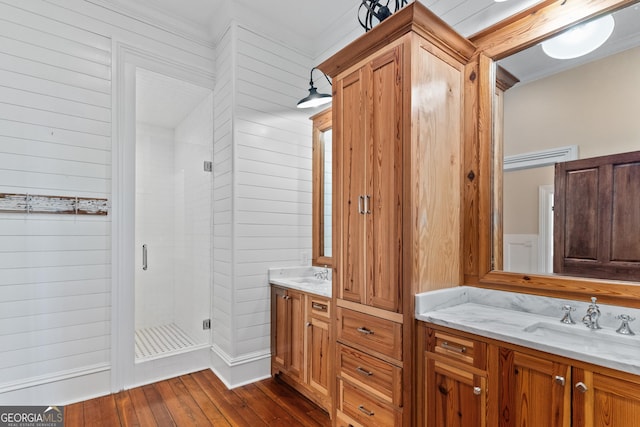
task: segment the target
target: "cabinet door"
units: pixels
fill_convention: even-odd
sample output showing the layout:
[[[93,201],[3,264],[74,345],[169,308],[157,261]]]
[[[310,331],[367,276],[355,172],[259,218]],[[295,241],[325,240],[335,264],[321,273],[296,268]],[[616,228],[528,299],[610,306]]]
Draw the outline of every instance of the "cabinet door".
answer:
[[[501,413],[500,425],[517,427],[526,426],[569,427],[571,423],[571,373],[570,366],[533,356],[508,350],[503,350],[503,379],[507,380],[502,384],[501,395],[505,400],[501,401],[500,415]]]
[[[359,70],[336,82],[336,97],[334,105],[338,106],[334,129],[341,152],[337,159],[337,179],[341,186],[338,201],[342,230],[340,256],[340,298],[363,304],[363,292],[365,281],[365,259],[363,251],[365,239],[364,220],[365,165],[364,120],[364,94],[363,71]]]
[[[329,376],[329,322],[311,317],[308,323],[307,333],[308,377],[308,385],[324,396],[328,396]]]
[[[402,71],[402,46],[398,46],[374,58],[367,69],[369,75],[367,93],[367,131],[367,174],[366,205],[368,209],[365,217],[367,222],[366,249],[367,268],[366,303],[385,310],[400,312],[402,245]]]
[[[289,313],[289,319],[288,319],[290,335],[289,347],[290,347],[289,357],[286,366],[288,372],[291,377],[296,378],[301,382],[304,377],[304,329],[305,325],[304,308],[304,295],[295,291],[287,290],[287,300]]]
[[[424,407],[428,427],[486,427],[486,377],[477,375],[469,370],[426,357],[427,374],[426,403]]]
[[[361,68],[338,81],[336,87],[336,105],[339,105],[335,129],[342,152],[338,168],[342,191],[340,203],[342,231],[341,264],[342,269],[341,298],[396,312],[400,312],[401,285],[402,185],[402,90],[401,67],[402,47],[398,46],[380,55]]]
[[[573,415],[573,427],[624,427],[640,425],[640,383],[597,373],[574,368]]]
[[[272,358],[273,362],[283,368],[285,367],[287,360],[289,338],[288,327],[288,312],[287,293],[285,289],[276,287],[272,287]]]

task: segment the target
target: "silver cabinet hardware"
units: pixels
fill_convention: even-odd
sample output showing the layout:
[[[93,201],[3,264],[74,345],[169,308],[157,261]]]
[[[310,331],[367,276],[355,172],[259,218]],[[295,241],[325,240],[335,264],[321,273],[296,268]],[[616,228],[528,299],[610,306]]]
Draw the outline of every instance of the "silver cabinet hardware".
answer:
[[[306,322],[306,326],[309,327],[313,324],[310,322]]]
[[[148,245],[144,244],[142,246],[142,268],[143,270],[147,270],[148,269],[147,246]]]
[[[357,328],[357,331],[363,334],[368,335],[373,335],[374,333],[374,332],[370,330],[365,327],[361,327]]]
[[[576,382],[575,388],[579,391],[583,393],[585,393],[588,391],[588,387],[582,382],[578,382],[577,384]]]
[[[285,300],[289,300],[292,298],[288,295],[284,295],[281,297]]]
[[[626,314],[623,314],[616,316],[616,319],[621,320],[621,323],[622,322],[620,326],[616,331],[617,333],[625,335],[635,335],[635,333],[631,330],[629,326],[629,322],[631,322],[635,320],[635,318],[630,316]]]
[[[452,345],[445,341],[440,344],[442,348],[450,351],[454,351],[460,353],[465,353],[467,350],[467,348],[463,346],[459,347],[459,346]]]
[[[571,316],[571,312],[573,312],[577,309],[575,307],[568,305],[564,305],[563,304],[562,309],[564,312],[564,314],[561,320],[562,323],[569,324],[575,324],[575,322],[572,318]]]
[[[363,206],[364,204],[364,196],[362,195],[361,194],[358,198],[358,210],[359,214],[365,214],[365,211]]]
[[[327,311],[327,305],[314,302],[312,304],[312,308],[315,310],[317,310],[325,312]]]
[[[558,384],[562,386],[566,385],[565,384],[565,378],[562,376],[555,376],[554,381]]]
[[[371,214],[370,205],[371,196],[370,195],[366,195],[364,199],[365,213],[366,214]]]
[[[363,405],[359,405],[358,408],[361,412],[368,416],[374,416],[374,412],[367,410]]]
[[[368,371],[361,367],[357,367],[355,370],[359,373],[364,376],[372,376],[373,374],[373,372]]]
[[[482,391],[481,387],[476,386],[476,387],[473,388],[473,391],[474,395],[481,395]]]

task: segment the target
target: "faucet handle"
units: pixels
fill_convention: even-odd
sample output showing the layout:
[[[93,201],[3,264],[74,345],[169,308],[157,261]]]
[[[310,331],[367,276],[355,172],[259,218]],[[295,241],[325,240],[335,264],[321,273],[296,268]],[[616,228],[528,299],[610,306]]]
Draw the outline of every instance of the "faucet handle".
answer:
[[[566,304],[562,306],[562,310],[564,311],[564,314],[561,320],[562,323],[569,324],[575,324],[575,322],[572,318],[571,316],[571,312],[576,311],[576,308],[570,305]]]
[[[626,314],[623,314],[616,316],[616,319],[621,320],[621,326],[615,331],[618,333],[625,335],[635,335],[635,333],[631,330],[629,326],[629,322],[631,322],[635,320],[635,318],[630,316]]]

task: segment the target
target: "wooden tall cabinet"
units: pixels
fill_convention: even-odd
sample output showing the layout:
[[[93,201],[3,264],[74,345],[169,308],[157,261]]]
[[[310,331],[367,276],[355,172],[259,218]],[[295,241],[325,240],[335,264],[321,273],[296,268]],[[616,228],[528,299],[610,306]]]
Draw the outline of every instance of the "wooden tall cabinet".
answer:
[[[333,121],[334,265],[333,296],[336,309],[332,321],[336,340],[334,418],[338,425],[368,426],[413,425],[412,405],[414,381],[414,295],[420,292],[459,285],[462,281],[461,261],[461,210],[462,176],[461,161],[465,87],[476,78],[469,63],[474,47],[418,2],[413,2],[318,66],[333,79]]]

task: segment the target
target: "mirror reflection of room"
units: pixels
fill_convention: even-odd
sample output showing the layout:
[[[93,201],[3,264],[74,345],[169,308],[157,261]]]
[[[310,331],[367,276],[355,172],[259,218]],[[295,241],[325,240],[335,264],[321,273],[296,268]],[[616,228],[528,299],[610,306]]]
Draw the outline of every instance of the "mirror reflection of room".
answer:
[[[540,44],[499,61],[498,65],[520,80],[503,92],[503,150],[504,154],[503,195],[503,270],[524,273],[553,273],[554,208],[554,163],[635,151],[640,148],[640,124],[636,116],[640,108],[640,35],[635,24],[640,18],[638,7],[632,6],[614,13],[615,26],[611,35],[604,44],[589,54],[572,59],[554,59],[545,54]]]

